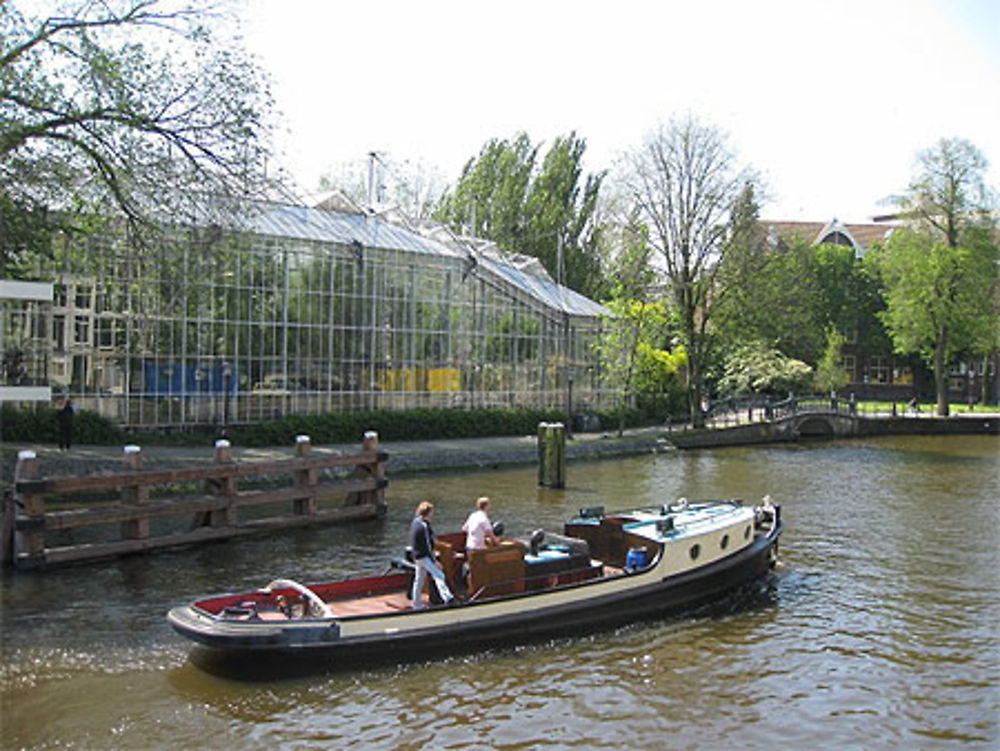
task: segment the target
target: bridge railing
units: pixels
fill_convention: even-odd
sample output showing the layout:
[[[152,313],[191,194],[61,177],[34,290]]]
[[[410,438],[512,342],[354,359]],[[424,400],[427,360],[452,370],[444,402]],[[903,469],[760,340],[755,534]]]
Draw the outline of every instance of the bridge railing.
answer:
[[[715,427],[731,427],[736,425],[775,421],[805,413],[840,414],[853,416],[857,414],[857,403],[853,396],[847,398],[835,396],[809,395],[799,396],[793,395],[780,400],[765,396],[729,397],[714,401],[706,411],[706,424]]]

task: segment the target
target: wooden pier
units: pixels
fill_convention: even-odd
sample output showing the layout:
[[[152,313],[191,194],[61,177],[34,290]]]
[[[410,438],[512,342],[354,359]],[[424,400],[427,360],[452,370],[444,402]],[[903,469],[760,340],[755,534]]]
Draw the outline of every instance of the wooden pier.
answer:
[[[217,441],[213,465],[186,468],[144,469],[139,446],[125,446],[122,472],[67,477],[43,478],[34,452],[20,452],[12,492],[5,493],[3,534],[0,540],[3,563],[22,571],[295,527],[375,517],[384,513],[385,463],[389,455],[366,444],[358,454],[343,456],[315,456],[307,435],[296,438],[295,454],[287,459],[253,462],[233,462],[228,441]],[[66,543],[67,532],[88,529],[100,540]],[[202,492],[175,493],[164,499],[150,498],[193,485]],[[88,497],[87,505],[56,501],[72,495]],[[285,486],[238,489],[238,485],[274,485],[279,482]],[[321,482],[321,473],[331,469],[338,476]]]

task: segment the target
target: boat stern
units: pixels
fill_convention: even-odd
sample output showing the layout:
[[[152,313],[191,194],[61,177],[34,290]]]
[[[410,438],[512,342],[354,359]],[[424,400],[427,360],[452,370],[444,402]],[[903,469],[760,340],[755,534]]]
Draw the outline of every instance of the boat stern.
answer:
[[[294,621],[270,623],[257,620],[230,620],[211,615],[191,606],[182,606],[171,609],[167,615],[167,621],[179,634],[195,642],[215,649],[234,650],[276,649],[317,645],[328,645],[340,640],[340,623],[332,619]]]

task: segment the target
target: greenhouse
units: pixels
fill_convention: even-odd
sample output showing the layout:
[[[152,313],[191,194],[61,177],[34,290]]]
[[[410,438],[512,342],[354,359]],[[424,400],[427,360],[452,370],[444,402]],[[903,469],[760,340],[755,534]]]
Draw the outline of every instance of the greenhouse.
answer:
[[[70,394],[81,408],[95,410],[126,426],[236,425],[291,414],[382,408],[441,407],[551,407],[596,408],[610,404],[611,394],[600,390],[600,367],[593,346],[607,311],[598,304],[554,282],[534,259],[503,254],[492,244],[457,236],[440,226],[418,226],[395,214],[270,204],[241,219],[240,232],[194,223],[172,230],[169,241],[134,247],[112,232],[58,243],[50,268],[37,268],[38,280],[53,283],[52,301],[24,331],[50,330],[46,369],[53,395]],[[4,332],[7,352],[18,350],[18,331]]]

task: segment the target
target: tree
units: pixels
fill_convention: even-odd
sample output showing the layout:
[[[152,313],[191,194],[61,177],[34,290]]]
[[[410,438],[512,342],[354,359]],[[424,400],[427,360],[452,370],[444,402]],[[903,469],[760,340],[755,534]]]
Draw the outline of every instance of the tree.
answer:
[[[605,320],[597,346],[603,366],[602,376],[605,384],[614,389],[618,396],[619,436],[623,433],[627,406],[635,400],[643,402],[646,407],[658,405],[665,408],[670,402],[670,382],[687,363],[686,353],[681,346],[671,351],[662,347],[670,332],[670,313],[664,300],[644,300],[617,298],[604,303],[610,312]]]
[[[882,315],[897,352],[920,354],[933,369],[937,396],[937,414],[944,416],[949,413],[948,394],[948,368],[956,355],[995,334],[996,317],[992,307],[997,281],[997,246],[986,235],[977,232],[978,241],[966,233],[967,247],[952,248],[942,237],[911,229],[902,229],[893,233],[884,250],[879,252],[876,260],[886,287],[887,308]]]
[[[229,20],[196,3],[178,5],[156,0],[79,1],[51,8],[49,16],[27,17],[9,3],[0,3],[0,229],[5,268],[14,263],[25,250],[44,248],[46,229],[72,227],[74,217],[119,213],[135,231],[176,216],[221,222],[237,205],[264,194],[270,96],[262,74],[233,38],[223,38],[218,31]]]
[[[638,212],[633,212],[614,225],[614,243],[617,251],[610,265],[609,280],[612,298],[604,303],[610,314],[605,319],[597,346],[603,363],[603,381],[618,394],[619,436],[624,432],[625,407],[640,395],[656,401],[669,387],[669,381],[687,361],[683,349],[671,353],[664,348],[672,329],[669,309],[663,300],[654,300],[654,291],[657,279],[650,261],[652,250],[648,242],[648,231],[639,219]]]
[[[938,415],[948,415],[948,367],[960,352],[981,350],[997,340],[995,305],[998,274],[997,261],[996,223],[991,212],[996,202],[984,179],[988,164],[981,152],[967,140],[946,138],[918,154],[918,172],[902,202],[911,224],[908,229],[894,233],[884,249],[872,258],[886,286],[887,309],[882,316],[898,353],[919,353],[934,370]]]
[[[737,168],[735,157],[728,146],[726,136],[716,128],[690,117],[673,121],[650,133],[643,144],[625,155],[623,180],[650,230],[650,242],[664,262],[673,305],[680,322],[679,333],[688,357],[688,408],[693,424],[702,425],[701,399],[706,366],[709,360],[711,343],[708,326],[713,310],[715,280],[726,253],[727,223],[740,192],[751,178],[747,170]]]
[[[478,156],[468,161],[456,186],[443,197],[434,217],[456,230],[494,241],[504,250],[537,257],[551,277],[584,294],[598,296],[602,282],[597,247],[599,228],[597,221],[597,201],[605,173],[583,175],[582,162],[587,142],[574,133],[556,138],[538,165],[539,145],[535,145],[524,132],[509,140],[492,139],[483,146]]]
[[[846,341],[845,335],[835,328],[830,327],[827,333],[827,344],[823,354],[818,363],[813,378],[813,386],[818,393],[835,392],[849,383],[849,377],[845,370],[841,361],[842,355],[842,348]]]
[[[774,394],[802,391],[809,383],[812,370],[806,363],[783,354],[780,350],[758,341],[746,343],[730,353],[725,357],[724,374],[720,382],[720,389],[725,392],[738,395],[769,393]]]
[[[910,185],[908,193],[899,201],[918,228],[943,237],[948,247],[955,248],[959,246],[964,231],[972,225],[993,226],[994,221],[989,213],[996,203],[995,196],[984,180],[989,165],[985,157],[970,141],[960,138],[943,139],[917,154],[918,173]]]
[[[718,272],[716,305],[714,315],[714,328],[724,346],[734,347],[745,342],[747,338],[768,338],[761,330],[765,318],[773,318],[761,297],[761,282],[770,278],[765,272],[770,254],[759,218],[760,209],[754,184],[748,181],[742,188],[731,213],[726,252]]]
[[[525,133],[519,133],[512,140],[492,138],[481,149],[478,155],[467,162],[455,187],[444,195],[435,217],[457,231],[492,240],[505,249],[514,251],[521,232],[525,202],[536,161],[538,148]]]

